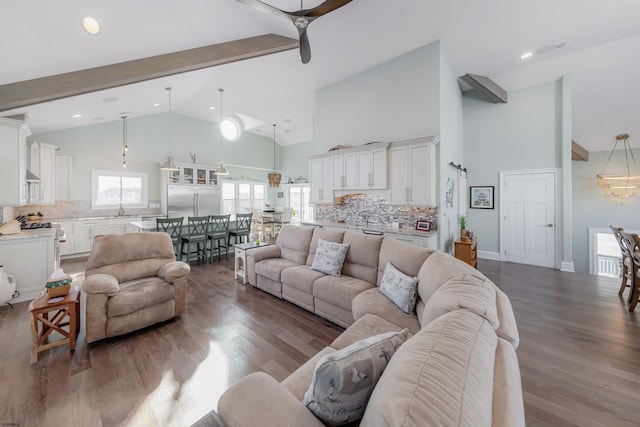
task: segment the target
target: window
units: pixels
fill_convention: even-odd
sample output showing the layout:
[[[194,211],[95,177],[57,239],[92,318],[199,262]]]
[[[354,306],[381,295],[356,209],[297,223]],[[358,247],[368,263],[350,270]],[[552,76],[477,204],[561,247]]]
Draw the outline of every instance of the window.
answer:
[[[265,184],[261,183],[241,182],[236,182],[226,181],[222,183],[223,203],[223,214],[245,213],[250,207],[262,208],[264,205]]]
[[[622,254],[618,243],[610,228],[589,227],[590,266],[589,272],[596,275],[617,278],[622,278]],[[624,230],[631,233],[637,233],[636,230]]]
[[[295,217],[299,221],[308,221],[313,220],[313,209],[310,203],[310,184],[304,185],[291,185],[288,190],[288,197],[289,203],[287,204],[297,212]]]
[[[148,206],[148,179],[147,174],[143,173],[116,171],[92,170],[92,208],[116,208],[121,206],[132,208],[143,208]]]

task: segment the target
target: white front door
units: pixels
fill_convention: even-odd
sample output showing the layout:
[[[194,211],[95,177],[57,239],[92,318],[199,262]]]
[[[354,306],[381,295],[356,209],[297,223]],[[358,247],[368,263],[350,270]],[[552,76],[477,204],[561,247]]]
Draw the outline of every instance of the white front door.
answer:
[[[520,171],[501,173],[502,177],[501,181],[502,187],[501,195],[502,241],[503,260],[507,261],[546,267],[556,267],[556,243],[557,239],[556,214],[556,171]]]

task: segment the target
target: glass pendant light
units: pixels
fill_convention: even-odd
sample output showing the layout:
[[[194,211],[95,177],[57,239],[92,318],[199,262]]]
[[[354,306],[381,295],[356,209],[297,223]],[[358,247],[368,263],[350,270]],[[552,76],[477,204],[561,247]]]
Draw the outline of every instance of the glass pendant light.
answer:
[[[171,98],[171,93],[172,87],[168,87],[164,89],[167,90],[169,95],[168,97],[169,99],[169,152],[166,159],[160,166],[160,170],[173,171],[178,171],[179,169],[175,163],[173,157],[171,149],[172,147],[172,121]]]
[[[126,168],[127,164],[126,163],[126,152],[128,151],[127,138],[127,121],[126,123],[127,116],[121,116],[121,117],[123,121],[123,147],[122,156],[123,160],[122,164],[123,168]]]
[[[276,171],[276,124],[273,124],[273,170],[277,172],[268,173],[268,178],[269,186],[276,188],[280,186],[281,178],[281,174]]]
[[[214,175],[226,176],[230,174],[224,165],[221,159],[220,163],[214,171]],[[218,89],[220,96],[219,94],[220,100],[220,125],[222,125],[222,94],[224,91],[224,89],[220,88]],[[223,144],[222,139],[219,137],[220,143],[220,150],[221,158],[222,160]],[[222,135],[222,127],[219,127],[218,130],[220,135]]]

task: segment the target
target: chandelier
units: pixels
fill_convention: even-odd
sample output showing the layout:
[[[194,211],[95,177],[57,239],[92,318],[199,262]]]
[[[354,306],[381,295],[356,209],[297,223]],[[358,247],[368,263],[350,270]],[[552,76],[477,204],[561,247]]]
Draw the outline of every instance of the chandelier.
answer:
[[[640,172],[628,142],[629,134],[621,134],[616,136],[616,140],[602,172],[597,175],[598,185],[603,189],[605,196],[610,197],[616,204],[623,205],[627,203],[634,204],[634,198],[640,196]],[[613,155],[616,150],[617,146],[621,141],[623,145],[626,173],[612,173],[607,170]]]

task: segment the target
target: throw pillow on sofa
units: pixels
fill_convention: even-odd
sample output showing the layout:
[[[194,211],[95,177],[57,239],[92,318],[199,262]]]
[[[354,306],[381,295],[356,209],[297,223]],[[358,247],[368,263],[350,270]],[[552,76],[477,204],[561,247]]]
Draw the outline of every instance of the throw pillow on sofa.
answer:
[[[408,329],[385,333],[361,340],[333,353],[323,356],[318,362],[315,369],[311,385],[305,394],[303,402],[310,411],[325,424],[331,426],[336,426],[348,423],[362,418],[369,399],[377,382],[381,376],[391,357],[408,337]]]
[[[350,244],[345,244],[327,241],[318,238],[318,242],[315,257],[311,267],[314,270],[337,277],[341,275],[342,267]]]
[[[388,298],[404,312],[411,315],[415,313],[415,308],[417,300],[417,288],[418,278],[408,276],[397,269],[389,262],[387,262],[379,288],[380,292]]]

